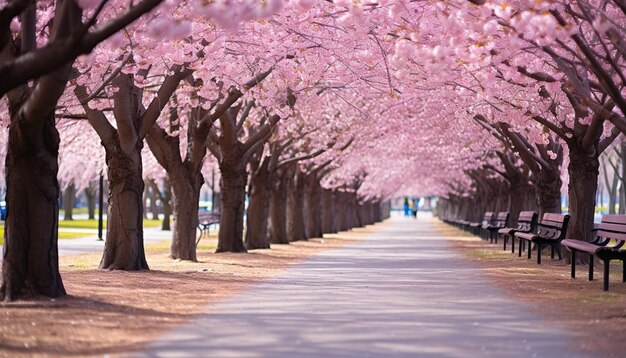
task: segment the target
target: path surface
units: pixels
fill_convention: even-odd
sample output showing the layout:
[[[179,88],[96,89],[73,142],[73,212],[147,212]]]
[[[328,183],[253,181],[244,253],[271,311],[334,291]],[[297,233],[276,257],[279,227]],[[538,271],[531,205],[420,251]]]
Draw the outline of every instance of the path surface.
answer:
[[[435,233],[439,223],[432,219],[420,218],[419,223],[407,219],[395,218],[384,224],[364,241],[318,255],[305,262],[291,267],[278,276],[260,283],[232,299],[210,306],[210,313],[172,331],[135,356],[192,357],[580,357],[567,349],[572,340],[565,331],[552,326],[536,314],[531,306],[513,301],[481,275],[475,265],[452,251],[448,243]]]

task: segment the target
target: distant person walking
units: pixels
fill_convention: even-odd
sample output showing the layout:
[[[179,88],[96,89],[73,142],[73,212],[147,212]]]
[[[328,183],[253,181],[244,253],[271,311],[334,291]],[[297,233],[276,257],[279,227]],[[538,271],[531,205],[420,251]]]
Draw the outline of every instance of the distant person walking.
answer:
[[[403,206],[404,214],[405,217],[410,217],[410,206],[408,198],[405,197]]]
[[[418,197],[419,198],[414,198],[412,201],[412,214],[415,219],[417,219],[417,214],[419,206],[420,198]]]

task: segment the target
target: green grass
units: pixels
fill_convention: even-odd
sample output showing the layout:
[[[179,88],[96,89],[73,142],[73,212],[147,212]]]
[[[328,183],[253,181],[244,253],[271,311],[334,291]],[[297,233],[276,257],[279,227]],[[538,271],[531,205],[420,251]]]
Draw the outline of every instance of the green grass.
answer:
[[[67,232],[60,230],[59,230],[58,234],[58,238],[61,239],[73,239],[80,238],[88,236],[92,236],[93,234],[88,233],[72,232]],[[3,223],[0,229],[0,245],[3,245],[4,241],[4,227]]]
[[[506,252],[499,252],[479,251],[473,250],[468,252],[468,256],[469,256],[480,259],[502,259],[509,258],[511,257],[510,253]]]
[[[622,295],[614,293],[602,292],[603,293],[582,294],[575,297],[574,300],[578,302],[608,302],[620,300]]]
[[[98,229],[98,220],[74,220],[70,221],[60,220],[59,225],[58,239],[74,239],[89,236],[93,236],[93,233],[83,232],[69,232],[63,231],[63,228],[84,229]],[[158,227],[162,224],[160,220],[144,220],[144,228],[151,227]],[[3,245],[4,241],[4,221],[0,225],[0,245]],[[105,229],[106,227],[106,221],[103,222]]]
[[[98,220],[88,219],[86,220],[59,220],[59,228],[70,228],[91,229],[98,229]],[[161,220],[144,220],[143,222],[144,228],[153,227],[157,227],[161,225]],[[106,229],[106,220],[104,220],[103,224]]]
[[[72,210],[72,214],[88,214],[88,208],[73,208]],[[97,207],[95,210],[95,215],[97,216],[99,212],[99,210]],[[64,209],[60,209],[59,211],[61,214],[65,213]]]

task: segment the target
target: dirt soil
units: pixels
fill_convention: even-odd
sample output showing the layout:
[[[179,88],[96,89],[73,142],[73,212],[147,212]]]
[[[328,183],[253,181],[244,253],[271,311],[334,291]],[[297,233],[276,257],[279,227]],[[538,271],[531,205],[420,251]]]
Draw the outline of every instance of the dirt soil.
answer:
[[[558,325],[572,332],[579,350],[592,356],[605,357],[624,357],[626,350],[626,283],[622,283],[622,263],[616,262],[611,264],[610,285],[608,293],[602,290],[602,263],[596,262],[593,282],[588,282],[588,266],[577,265],[576,279],[570,278],[570,266],[563,261],[551,260],[549,250],[542,252],[542,265],[536,264],[536,251],[532,252],[532,259],[528,260],[524,252],[521,258],[511,253],[509,240],[508,251],[504,251],[501,239],[497,246],[439,222],[437,229],[443,237],[449,240],[455,249],[476,263],[479,269],[496,284],[505,290],[512,298],[510,309],[515,310],[514,300],[526,302],[535,308],[537,312]]]
[[[121,355],[141,349],[144,344],[177,325],[181,324],[208,310],[207,304],[231,297],[257,281],[271,277],[290,265],[300,262],[317,253],[330,249],[340,247],[365,237],[372,231],[371,227],[344,233],[328,235],[323,239],[313,239],[288,245],[272,245],[271,250],[253,250],[246,254],[214,253],[216,238],[204,239],[198,251],[198,262],[175,261],[168,257],[169,243],[146,245],[147,259],[151,270],[140,272],[106,271],[96,269],[102,254],[98,253],[61,257],[61,272],[68,295],[65,299],[50,299],[0,303],[0,357],[113,356]]]

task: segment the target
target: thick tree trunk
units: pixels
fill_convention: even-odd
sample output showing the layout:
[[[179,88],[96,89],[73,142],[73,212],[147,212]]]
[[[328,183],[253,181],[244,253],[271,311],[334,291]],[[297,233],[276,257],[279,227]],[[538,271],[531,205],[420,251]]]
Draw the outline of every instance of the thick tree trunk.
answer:
[[[144,219],[147,220],[149,219],[148,214],[149,210],[148,201],[150,198],[150,194],[152,189],[151,186],[151,180],[145,180],[144,183],[144,191],[142,200],[143,204],[144,212]]]
[[[0,287],[0,298],[7,301],[26,296],[37,296],[58,297],[66,294],[58,268],[58,251],[57,244],[59,186],[57,179],[59,138],[55,125],[54,115],[50,114],[47,119],[34,124],[24,123],[19,119],[12,119],[8,139],[9,144],[6,158],[7,210],[5,225],[5,238],[2,268],[2,283]]]
[[[541,170],[536,181],[536,192],[540,218],[546,213],[561,213],[561,190],[562,182],[560,177],[560,173],[549,170]]]
[[[157,204],[157,199],[158,201],[159,196],[157,192],[159,189],[155,181],[151,188],[149,188],[150,207],[151,217],[152,215],[152,220],[159,220],[159,212]]]
[[[337,232],[335,224],[335,212],[333,195],[333,191],[329,189],[322,189],[322,230],[324,234],[329,233],[335,233]]]
[[[609,190],[609,196],[608,213],[610,214],[614,214],[616,213],[615,206],[616,208],[617,196],[617,187],[613,187],[612,190]],[[621,204],[620,207],[621,209]]]
[[[626,181],[625,183],[626,177],[626,141],[622,141],[620,144],[621,151],[620,149],[621,175],[622,179],[619,194],[620,194],[619,207],[619,214],[626,214]],[[617,177],[616,173],[613,175]]]
[[[243,225],[245,206],[245,195],[247,174],[244,168],[230,167],[220,163],[220,170],[222,175],[221,186],[222,200],[220,225],[217,252],[246,252],[243,240]]]
[[[195,177],[188,172],[184,167],[177,170],[172,171],[168,174],[172,192],[172,200],[175,219],[171,247],[171,258],[175,259],[196,261],[196,236],[198,225],[198,217],[200,190],[203,183],[203,179],[199,171]]]
[[[161,230],[166,231],[170,231],[171,227],[170,222],[171,224],[172,206],[172,189],[169,180],[165,179],[164,186],[165,193],[164,198],[162,202],[164,214]]]
[[[95,220],[96,198],[98,192],[97,191],[93,186],[91,183],[85,190],[85,194],[87,201],[88,215],[88,219],[93,220]]]
[[[306,219],[307,229],[306,233],[308,238],[322,237],[322,225],[321,194],[322,189],[315,175],[306,177],[309,181],[307,193],[307,214]]]
[[[270,242],[273,244],[288,244],[289,242],[287,232],[287,222],[286,218],[287,212],[287,197],[288,191],[290,170],[281,169],[277,171],[276,180],[272,189],[270,204]]]
[[[336,191],[334,197],[337,221],[337,231],[346,231],[350,228],[348,223],[349,217],[348,212],[349,208],[348,205],[349,199],[345,191]]]
[[[524,199],[525,193],[528,189],[528,186],[520,184],[520,181],[512,181],[510,184],[510,190],[509,194],[510,196],[509,201],[510,205],[509,208],[510,216],[509,227],[517,227],[517,220],[522,209],[524,203]]]
[[[358,214],[359,206],[358,201],[358,197],[356,192],[352,193],[350,193],[350,209],[349,213],[350,217],[350,229],[357,227],[361,227],[363,226],[359,220]]]
[[[76,188],[74,184],[70,183],[67,187],[63,194],[64,198],[63,202],[64,208],[64,220],[73,220],[73,209],[75,200],[76,192]]]
[[[288,192],[287,217],[287,226],[289,241],[294,241],[307,240],[304,217],[304,200],[306,187],[305,178],[305,174],[298,170],[290,184]]]
[[[567,233],[567,238],[587,241],[591,241],[592,237],[592,230],[594,226],[595,204],[595,197],[599,172],[599,163],[597,154],[589,154],[581,150],[574,146],[570,146],[569,156],[570,162],[568,169],[569,175],[569,210],[570,218],[569,227]],[[580,255],[582,260],[585,255]]]
[[[100,269],[119,270],[149,270],[145,257],[143,237],[143,207],[142,196],[144,188],[144,182],[142,177],[141,144],[137,145],[133,153],[127,154],[121,148],[118,136],[114,135],[104,144],[106,151],[106,160],[108,168],[109,188],[107,231],[104,253],[100,263]]]
[[[374,201],[374,221],[375,223],[383,221],[383,215],[382,204],[380,201],[376,201],[375,203]]]
[[[270,243],[268,233],[268,225],[269,209],[271,198],[271,191],[272,185],[270,171],[268,170],[269,160],[263,161],[263,163],[250,178],[249,201],[247,212],[247,222],[246,237],[245,241],[247,249],[266,249],[270,248]]]

